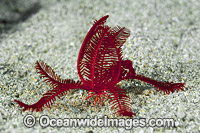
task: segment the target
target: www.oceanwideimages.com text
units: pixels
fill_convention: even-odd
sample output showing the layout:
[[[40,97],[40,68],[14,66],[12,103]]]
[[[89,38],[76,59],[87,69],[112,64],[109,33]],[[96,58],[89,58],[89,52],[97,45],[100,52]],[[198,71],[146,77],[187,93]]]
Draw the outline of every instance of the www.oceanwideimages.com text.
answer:
[[[152,118],[147,120],[146,118],[129,118],[125,119],[121,118],[122,119],[114,118],[108,118],[108,116],[105,116],[101,118],[98,118],[98,116],[95,116],[91,118],[88,116],[85,118],[56,118],[49,118],[49,116],[45,115],[43,115],[38,118],[38,121],[41,127],[45,128],[46,127],[120,127],[129,130],[133,128],[140,127],[175,127],[175,123],[174,119],[170,118],[156,118],[158,119]],[[23,120],[25,126],[28,127],[33,127],[36,123],[36,118],[32,115],[28,114],[30,115],[26,115]]]

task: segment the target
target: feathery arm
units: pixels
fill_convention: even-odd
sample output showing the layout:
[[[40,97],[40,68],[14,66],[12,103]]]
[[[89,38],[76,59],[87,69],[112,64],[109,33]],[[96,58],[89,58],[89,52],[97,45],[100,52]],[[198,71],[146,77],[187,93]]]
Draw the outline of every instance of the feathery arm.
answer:
[[[74,80],[68,79],[62,79],[54,72],[52,68],[42,61],[37,61],[35,66],[37,71],[40,75],[41,77],[45,79],[44,81],[52,86],[53,86],[53,88],[52,90],[48,90],[42,97],[39,101],[34,104],[30,105],[24,104],[24,103],[17,100],[13,100],[16,102],[22,107],[24,108],[24,111],[32,109],[32,111],[36,110],[37,111],[41,111],[43,110],[45,105],[49,108],[56,99],[56,97],[60,98],[61,95],[65,95],[67,91],[68,91],[71,89],[75,89],[80,88],[84,89],[85,88],[80,81],[75,82]]]

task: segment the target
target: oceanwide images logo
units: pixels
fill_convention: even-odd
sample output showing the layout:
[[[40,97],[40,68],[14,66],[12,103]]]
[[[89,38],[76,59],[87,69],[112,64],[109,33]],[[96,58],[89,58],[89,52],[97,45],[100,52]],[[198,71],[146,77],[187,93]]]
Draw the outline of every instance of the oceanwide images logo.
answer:
[[[95,116],[91,118],[88,116],[85,118],[62,118],[64,119],[58,118],[48,118],[50,117],[46,115],[42,115],[38,120],[32,115],[29,114],[25,116],[23,120],[25,126],[30,128],[31,127],[35,126],[36,122],[37,120],[38,121],[40,126],[44,128],[49,127],[49,126],[52,127],[120,127],[129,130],[136,127],[173,127],[175,126],[175,122],[172,118],[152,119],[154,118],[147,120],[144,118],[133,118],[135,119],[129,118],[125,119],[121,118],[122,119],[112,118],[108,118],[108,116],[103,116],[102,118],[98,118],[98,116]]]

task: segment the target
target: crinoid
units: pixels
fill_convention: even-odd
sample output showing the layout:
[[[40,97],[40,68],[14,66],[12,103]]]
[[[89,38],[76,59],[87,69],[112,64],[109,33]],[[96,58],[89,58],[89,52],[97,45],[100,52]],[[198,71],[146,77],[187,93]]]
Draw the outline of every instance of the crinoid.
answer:
[[[55,73],[52,68],[42,61],[36,61],[36,69],[45,82],[50,84],[53,88],[52,90],[48,90],[42,97],[39,101],[34,104],[30,105],[25,104],[17,100],[15,100],[24,110],[41,111],[43,110],[45,106],[50,108],[53,102],[62,95],[65,95],[68,90],[73,89],[82,89],[88,91],[88,96],[86,100],[91,97],[95,97],[95,106],[98,101],[101,106],[102,99],[106,98],[117,116],[119,115],[133,117],[135,114],[132,112],[131,107],[130,100],[125,90],[121,88],[117,85],[121,80],[128,79],[137,79],[151,84],[163,91],[164,93],[168,93],[183,90],[184,83],[173,83],[156,81],[152,79],[136,74],[134,69],[130,60],[124,60],[122,56],[122,46],[130,35],[130,30],[124,27],[116,26],[112,28],[104,24],[109,15],[107,15],[96,21],[86,36],[83,42],[78,58],[77,64],[78,74],[81,80],[76,82],[71,79],[61,79],[60,76]]]

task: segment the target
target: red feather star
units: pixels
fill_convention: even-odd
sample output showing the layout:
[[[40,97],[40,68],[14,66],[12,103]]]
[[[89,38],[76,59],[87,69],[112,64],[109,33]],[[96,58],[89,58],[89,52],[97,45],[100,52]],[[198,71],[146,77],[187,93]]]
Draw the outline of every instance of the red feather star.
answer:
[[[21,108],[24,108],[24,110],[41,111],[45,108],[45,106],[50,108],[53,103],[56,99],[56,97],[60,98],[60,96],[65,95],[68,90],[73,89],[82,89],[88,91],[88,96],[85,100],[95,96],[94,106],[99,101],[100,106],[102,99],[107,98],[110,105],[115,115],[120,116],[125,116],[132,117],[136,115],[132,111],[131,106],[130,99],[127,95],[126,91],[117,85],[121,81],[127,79],[137,79],[151,84],[166,94],[172,93],[176,91],[183,90],[184,84],[185,83],[162,82],[151,79],[141,75],[136,74],[134,69],[130,60],[124,60],[122,56],[122,46],[130,35],[130,30],[124,27],[116,26],[112,28],[104,24],[109,16],[108,15],[103,17],[99,20],[95,22],[85,38],[79,53],[77,64],[78,74],[81,80],[76,82],[71,79],[61,79],[59,75],[56,74],[52,68],[42,61],[37,61],[35,67],[37,71],[44,80],[45,82],[50,84],[50,86],[53,86],[53,89],[46,92],[39,101],[34,104],[30,105],[25,104],[17,100],[15,100]]]

